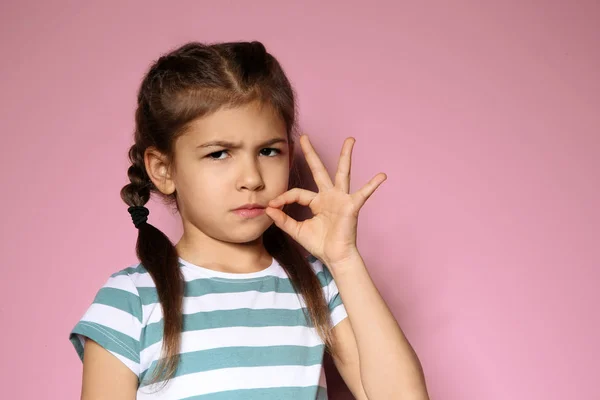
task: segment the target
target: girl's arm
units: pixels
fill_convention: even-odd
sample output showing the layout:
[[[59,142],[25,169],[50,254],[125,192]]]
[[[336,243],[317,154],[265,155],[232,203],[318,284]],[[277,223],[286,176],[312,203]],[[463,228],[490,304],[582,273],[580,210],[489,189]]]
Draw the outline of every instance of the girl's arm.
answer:
[[[356,396],[363,396],[363,390],[369,400],[414,399],[423,400],[428,398],[424,377],[419,360],[372,281],[356,246],[358,218],[359,212],[367,200],[388,176],[382,173],[378,174],[359,190],[350,195],[351,155],[355,140],[349,137],[343,144],[334,183],[307,137],[303,135],[299,140],[318,189],[318,193],[296,187],[271,200],[265,212],[277,226],[288,234],[311,254],[321,260],[329,269],[334,279],[348,315],[350,323],[341,322],[332,330],[339,341],[334,346],[342,358],[334,359],[340,367],[340,373]],[[310,208],[314,217],[298,222],[281,210],[284,205],[296,203]]]
[[[347,320],[340,322],[333,330],[335,341],[335,350],[340,357],[334,357],[335,364],[344,380],[357,399],[382,400],[396,399],[429,400],[424,376],[419,359],[372,281],[362,258],[358,255],[340,265],[332,265],[331,270],[340,294],[348,315]]]
[[[82,387],[81,400],[135,400],[137,390],[138,380],[135,374],[113,355],[94,341],[87,339],[85,343],[85,347],[83,363],[83,382]]]

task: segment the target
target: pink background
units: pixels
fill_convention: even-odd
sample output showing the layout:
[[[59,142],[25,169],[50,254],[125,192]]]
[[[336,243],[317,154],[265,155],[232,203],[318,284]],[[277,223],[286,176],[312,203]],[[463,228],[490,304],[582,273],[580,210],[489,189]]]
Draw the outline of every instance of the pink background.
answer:
[[[298,91],[302,123],[330,168],[334,166],[344,137],[357,137],[353,175],[355,189],[381,170],[390,177],[363,210],[359,234],[360,246],[374,278],[422,360],[432,399],[460,400],[553,399],[600,399],[599,371],[600,347],[600,252],[600,4],[596,1],[467,1],[409,2],[375,1],[300,2],[263,1],[95,2],[11,1],[0,5],[1,76],[0,129],[3,138],[1,186],[2,194],[0,310],[1,330],[0,397],[6,399],[79,399],[81,364],[66,338],[108,275],[134,262],[135,231],[119,195],[127,167],[126,150],[131,140],[135,91],[147,65],[162,52],[186,41],[261,40],[281,61]],[[154,202],[150,219],[176,239],[179,232],[175,217]],[[334,376],[331,383],[334,399],[346,398]]]

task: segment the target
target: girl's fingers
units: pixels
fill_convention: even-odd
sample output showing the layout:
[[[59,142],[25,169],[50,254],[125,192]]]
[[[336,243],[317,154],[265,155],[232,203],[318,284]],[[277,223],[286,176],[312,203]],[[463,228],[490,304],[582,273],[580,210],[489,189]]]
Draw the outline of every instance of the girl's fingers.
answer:
[[[343,145],[335,177],[335,186],[338,187],[346,193],[349,193],[350,188],[351,161],[353,146],[354,148],[355,138],[349,138],[345,140]]]
[[[319,189],[327,189],[333,187],[333,184],[330,178],[328,173],[309,140],[307,136],[303,135],[300,139],[301,147],[305,155],[306,160],[309,167],[311,171],[316,184]]]
[[[274,221],[275,225],[292,237],[295,241],[297,238],[297,234],[299,231],[299,222],[295,220],[277,208],[267,207],[264,212]]]
[[[386,174],[381,173],[373,177],[369,182],[353,195],[358,201],[358,208],[362,207],[368,199],[375,191],[387,178]]]
[[[270,207],[278,208],[284,205],[288,204],[297,203],[304,206],[309,206],[309,205],[315,197],[317,193],[307,190],[299,188],[294,188],[276,197],[268,203]]]

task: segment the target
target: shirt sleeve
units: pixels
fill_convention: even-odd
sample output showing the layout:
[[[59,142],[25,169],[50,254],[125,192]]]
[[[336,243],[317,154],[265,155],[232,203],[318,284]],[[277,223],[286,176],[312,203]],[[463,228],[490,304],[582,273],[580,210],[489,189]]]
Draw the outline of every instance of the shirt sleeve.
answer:
[[[115,356],[140,378],[140,339],[142,331],[142,307],[140,297],[136,287],[128,274],[124,272],[120,272],[111,276],[97,293],[92,303],[81,319],[72,330],[69,338],[80,358],[83,362],[85,338],[90,338]]]
[[[309,263],[311,264],[320,282],[323,289],[330,313],[332,328],[342,321],[348,316],[337,286],[327,266],[326,266],[319,260],[315,257],[311,255],[308,258]]]

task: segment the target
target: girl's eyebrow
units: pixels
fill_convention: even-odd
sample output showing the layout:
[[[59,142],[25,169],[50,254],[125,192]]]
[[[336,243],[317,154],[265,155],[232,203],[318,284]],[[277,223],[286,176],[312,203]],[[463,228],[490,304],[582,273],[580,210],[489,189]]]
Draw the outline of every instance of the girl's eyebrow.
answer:
[[[241,143],[236,143],[220,140],[214,140],[216,141],[211,141],[197,146],[197,148],[217,147],[221,147],[233,149],[237,149],[243,147]],[[263,143],[258,147],[263,147],[270,146],[277,143],[287,143],[287,139],[283,138],[274,138]]]

